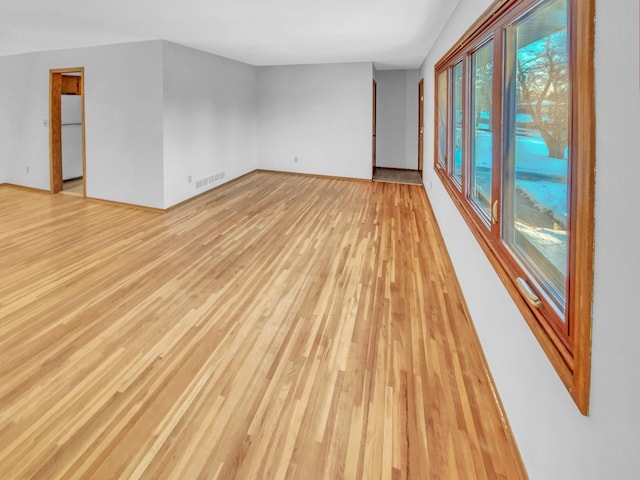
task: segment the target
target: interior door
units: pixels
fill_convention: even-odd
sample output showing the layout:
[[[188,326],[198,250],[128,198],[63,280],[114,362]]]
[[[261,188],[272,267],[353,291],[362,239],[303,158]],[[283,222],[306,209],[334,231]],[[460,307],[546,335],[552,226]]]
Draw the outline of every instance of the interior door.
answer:
[[[423,175],[423,168],[424,146],[424,79],[421,79],[418,85],[418,170],[422,178]]]

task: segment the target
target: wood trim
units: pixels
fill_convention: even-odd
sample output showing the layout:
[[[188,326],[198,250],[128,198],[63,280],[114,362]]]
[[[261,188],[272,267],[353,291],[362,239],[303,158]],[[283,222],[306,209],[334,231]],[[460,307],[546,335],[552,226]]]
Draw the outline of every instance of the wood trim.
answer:
[[[434,74],[434,120],[434,129],[433,134],[434,138],[433,167],[435,171],[441,169],[441,166],[439,162],[439,122],[440,118],[439,99],[440,95],[439,94],[440,87],[439,82],[439,76],[441,72],[435,69]]]
[[[60,73],[53,70],[50,73],[50,116],[49,120],[50,132],[50,185],[51,193],[59,193],[62,189],[62,150],[61,127],[61,99],[62,89],[61,84],[62,82]]]
[[[83,186],[83,197],[86,197],[86,151],[85,106],[84,67],[74,67],[70,68],[50,69],[50,93],[49,97],[50,105],[49,119],[50,133],[50,191],[55,194],[61,191],[63,186],[62,163],[61,112],[61,102],[60,97],[63,93],[63,84],[65,77],[64,73],[78,73],[78,80],[70,83],[67,79],[67,92],[75,92],[69,94],[81,95],[82,124],[81,128],[82,148]]]
[[[575,384],[574,397],[583,414],[588,414],[591,371],[591,346],[595,219],[594,215],[595,199],[595,170],[596,166],[595,143],[595,132],[596,127],[594,66],[595,38],[595,0],[582,0],[574,3],[577,21],[573,40],[580,43],[586,51],[586,55],[580,55],[575,61],[576,96],[574,103],[574,117],[579,120],[578,138],[573,140],[581,147],[581,168],[577,168],[579,162],[573,162],[573,203],[578,206],[578,213],[574,216],[572,228],[574,232],[571,251],[572,259],[571,264],[576,266],[572,282],[569,287],[572,301],[572,315],[581,320],[574,324],[575,330],[569,333],[573,336],[575,366],[573,378]]]
[[[86,197],[84,199],[92,202],[106,204],[116,206],[127,207],[147,211],[158,213],[163,213],[167,210],[160,208],[152,207],[124,202],[110,200],[91,197]]]
[[[457,42],[453,45],[436,65],[437,70],[443,63],[447,63],[448,59],[458,55],[463,48],[470,43],[483,34],[486,30],[490,29],[490,25],[502,16],[502,14],[521,0],[495,0],[484,12],[463,34]]]
[[[86,154],[86,126],[85,105],[86,101],[85,94],[85,80],[84,69],[82,66],[80,70],[81,76],[80,91],[82,96],[81,97],[81,103],[82,125],[81,129],[82,147],[82,159],[83,181],[83,197],[87,197],[87,177]]]
[[[503,132],[501,120],[501,116],[497,115],[493,115],[492,121],[493,137],[494,142],[492,153],[493,157],[492,166],[493,172],[502,172],[502,160]],[[497,71],[500,76],[504,70],[504,60],[501,54],[504,48],[504,37],[499,30],[493,29],[494,55],[494,76]],[[494,78],[494,85],[492,102],[493,111],[504,112],[504,94],[503,82],[496,82]],[[491,219],[490,236],[493,241],[498,243],[500,240],[502,225],[502,217],[499,215],[497,219]],[[497,200],[499,208],[501,207],[501,183],[492,177],[492,193],[491,206],[493,206]]]
[[[450,164],[447,172],[438,165],[438,88],[436,88],[435,120],[436,172],[531,329],[582,413],[588,416],[589,406],[593,279],[593,262],[595,142],[594,47],[595,0],[570,0],[568,4],[571,45],[572,104],[571,151],[578,152],[581,158],[573,160],[569,180],[571,186],[572,202],[569,251],[570,279],[567,291],[566,324],[550,305],[534,308],[525,300],[516,285],[516,277],[524,274],[501,241],[501,227],[499,222],[493,225],[489,234],[467,198],[455,187]],[[502,55],[504,49],[502,29],[516,18],[541,4],[542,0],[519,2],[512,0],[497,0],[472,26],[464,35],[435,66],[434,75],[437,83],[439,73],[450,70],[462,56],[465,60],[484,36],[494,35],[496,72],[504,71]],[[498,116],[494,115],[494,154],[493,173],[502,171],[502,157],[503,131]],[[494,112],[504,112],[504,82],[497,82],[493,94]],[[499,182],[493,182],[492,203],[502,198]],[[451,91],[453,80],[449,72],[447,104],[451,103]],[[447,132],[450,138],[452,114],[450,105],[448,111]],[[447,146],[452,153],[451,137]],[[576,53],[579,41],[580,53]]]
[[[289,175],[295,175],[303,177],[312,177],[330,179],[339,180],[343,180],[359,182],[364,182],[371,183],[371,180],[367,178],[347,177],[328,175],[307,173],[301,172],[293,172],[277,170],[263,169],[257,169],[253,172],[267,172],[276,174]]]
[[[372,174],[372,181],[375,174],[375,170],[377,166],[377,82],[374,78],[372,81]]]
[[[64,74],[65,73],[79,73],[84,72],[84,67],[77,66],[79,67],[73,67],[59,68],[51,69],[52,72]]]
[[[5,182],[5,183],[0,184],[0,187],[14,188],[23,190],[28,191],[34,193],[39,193],[43,194],[44,193],[49,194],[50,192],[49,190],[36,188],[37,187],[32,187],[15,184],[9,182]]]

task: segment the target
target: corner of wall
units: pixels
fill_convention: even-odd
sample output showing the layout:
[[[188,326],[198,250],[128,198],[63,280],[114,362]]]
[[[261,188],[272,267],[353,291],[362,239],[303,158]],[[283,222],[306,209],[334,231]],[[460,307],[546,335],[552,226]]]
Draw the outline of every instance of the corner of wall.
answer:
[[[162,129],[164,208],[168,208],[198,195],[256,169],[257,162],[256,131],[256,67],[178,44],[162,41]]]

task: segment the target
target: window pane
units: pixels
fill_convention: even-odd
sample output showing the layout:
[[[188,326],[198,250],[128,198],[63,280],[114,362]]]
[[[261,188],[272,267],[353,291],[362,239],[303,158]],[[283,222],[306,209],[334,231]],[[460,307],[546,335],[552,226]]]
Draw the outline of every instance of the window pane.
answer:
[[[454,162],[453,169],[453,175],[461,185],[462,177],[463,134],[462,130],[463,118],[463,68],[462,61],[453,67],[453,112],[454,116],[453,137]]]
[[[569,86],[566,0],[552,0],[544,3],[530,14],[507,29],[507,52],[506,75],[508,100],[505,115],[507,150],[505,170],[503,233],[506,242],[543,289],[554,301],[562,316],[565,305],[568,253],[568,180],[570,156],[569,147]]]
[[[472,54],[472,73],[473,77],[472,94],[472,110],[471,117],[473,121],[471,161],[470,169],[471,177],[471,200],[490,218],[492,185],[492,151],[493,143],[492,122],[493,100],[492,96],[493,90],[493,41]]]
[[[439,74],[438,79],[438,161],[446,170],[447,166],[447,110],[448,100],[447,71],[445,70]]]

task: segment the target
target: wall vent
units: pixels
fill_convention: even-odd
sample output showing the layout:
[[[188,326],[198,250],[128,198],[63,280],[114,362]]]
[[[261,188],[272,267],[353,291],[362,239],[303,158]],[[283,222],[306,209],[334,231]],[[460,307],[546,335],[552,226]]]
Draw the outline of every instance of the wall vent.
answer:
[[[203,178],[195,181],[195,189],[202,189],[208,186],[218,183],[225,178],[225,172],[223,171]]]

